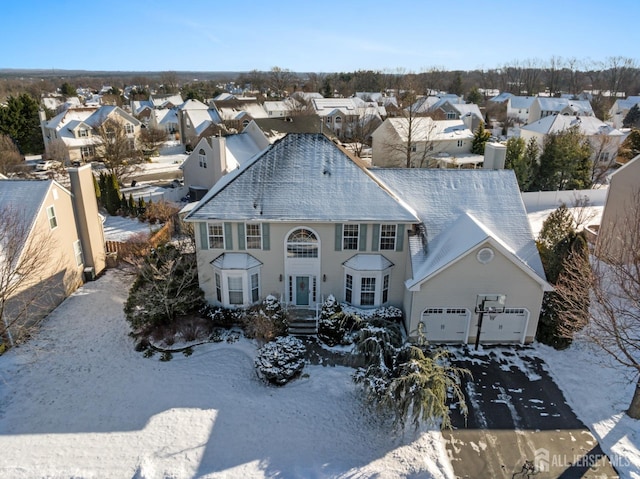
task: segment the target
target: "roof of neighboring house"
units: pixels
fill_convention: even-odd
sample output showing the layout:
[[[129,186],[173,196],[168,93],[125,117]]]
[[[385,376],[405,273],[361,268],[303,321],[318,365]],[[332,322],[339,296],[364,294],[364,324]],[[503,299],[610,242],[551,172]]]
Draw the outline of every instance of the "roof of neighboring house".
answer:
[[[494,97],[488,100],[488,101],[498,103],[503,103],[509,100],[509,98],[514,97],[514,94],[507,92],[501,92],[501,93]]]
[[[412,119],[412,141],[418,142],[425,141],[435,141],[472,139],[474,135],[461,120],[434,120],[429,117],[418,117]],[[407,118],[395,118],[388,118],[385,122],[393,128],[397,133],[401,141],[408,141],[409,123]]]
[[[221,123],[221,120],[216,110],[210,109],[205,105],[205,109],[198,108],[192,109],[189,108],[185,110],[185,113],[189,118],[197,135],[201,135],[207,128],[213,124]]]
[[[288,134],[239,169],[224,176],[189,214],[186,219],[197,220],[225,220],[338,222],[343,221],[389,221],[414,223],[418,221],[414,211],[391,191],[378,182],[364,167],[322,134]]]
[[[443,94],[441,95],[434,95],[418,98],[410,108],[416,113],[427,113],[436,110],[446,103],[454,104],[459,103],[464,103],[460,96],[453,94]]]
[[[521,130],[529,131],[541,134],[557,133],[575,126],[579,127],[581,133],[587,136],[603,135],[614,136],[625,136],[622,132],[603,122],[597,118],[592,116],[580,116],[578,117],[566,115],[549,115],[539,120],[523,126],[522,125]]]
[[[208,110],[209,106],[195,99],[190,99],[182,103],[178,108],[181,110]]]
[[[640,96],[630,96],[625,99],[617,99],[611,109],[617,112],[623,112],[630,109],[635,105],[640,104]]]
[[[467,115],[473,115],[482,120],[483,116],[477,104],[470,103],[468,104],[463,103],[461,104],[451,104],[452,108],[453,108],[459,112],[461,117]]]
[[[182,105],[184,101],[180,94],[167,94],[163,95],[150,95],[149,101],[154,108],[164,108],[170,105],[177,106]]]
[[[327,116],[336,110],[339,110],[345,114],[355,115],[357,114],[355,101],[351,98],[312,98],[312,104],[316,112],[320,116]]]
[[[266,101],[263,103],[263,107],[267,112],[272,111],[276,111],[289,112],[297,108],[298,108],[298,103],[294,98],[289,98],[284,100],[278,101]]]
[[[106,105],[99,108],[90,116],[84,122],[93,127],[97,127],[103,124],[111,115],[115,113],[123,117],[128,121],[134,125],[137,126],[141,125],[141,122],[137,119],[117,106]]]
[[[255,124],[260,128],[271,143],[283,137],[288,133],[319,133],[325,130],[322,120],[316,115],[297,115],[286,119],[282,118],[268,118],[254,119]],[[326,135],[331,137],[334,134],[330,131],[326,131]]]
[[[593,111],[590,102],[586,100],[570,100],[566,98],[542,97],[536,97],[542,111],[551,111],[560,112],[568,107],[573,112],[577,114],[588,114],[592,115]]]
[[[228,167],[230,169],[244,165],[250,159],[258,153],[263,150],[251,135],[242,133],[240,134],[232,135],[225,137],[226,141],[227,154],[226,158]]]
[[[146,109],[153,109],[153,106],[154,107],[152,102],[148,100],[135,100],[131,102],[131,109],[133,114],[137,116],[138,115],[143,111]]]
[[[82,107],[80,108],[71,108],[64,111],[52,118],[46,123],[46,127],[50,129],[54,129],[60,132],[64,127],[68,127],[72,123],[84,122],[98,109],[95,107]]]
[[[509,105],[513,109],[529,109],[534,101],[535,101],[536,97],[531,96],[512,96],[508,98]]]
[[[242,119],[247,114],[254,118],[267,118],[268,115],[265,109],[257,101],[237,100],[229,100],[225,101],[218,101],[214,102],[215,107],[223,121],[236,120]]]
[[[424,248],[418,237],[414,237],[411,248],[414,277],[411,286],[423,280],[479,243],[490,237],[516,256],[528,268],[544,281],[545,275],[514,173],[509,170],[382,169],[371,170],[388,187],[399,193],[409,206],[415,210],[426,228],[429,255],[425,254]]]
[[[178,119],[177,112],[173,109],[166,109],[164,108],[162,109],[153,110],[153,114],[155,118],[158,125],[174,124],[178,124]]]

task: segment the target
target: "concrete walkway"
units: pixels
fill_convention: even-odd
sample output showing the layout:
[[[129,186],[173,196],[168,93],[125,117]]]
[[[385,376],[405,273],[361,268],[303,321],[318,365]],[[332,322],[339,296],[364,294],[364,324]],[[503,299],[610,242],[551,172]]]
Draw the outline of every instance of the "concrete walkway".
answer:
[[[443,433],[456,477],[476,479],[511,479],[515,473],[521,471],[525,461],[532,461],[538,473],[531,476],[537,479],[555,478],[618,478],[617,474],[591,433],[568,406],[561,391],[542,366],[542,360],[536,357],[525,347],[510,348],[498,347],[486,347],[478,354],[466,347],[451,348],[455,355],[454,363],[471,371],[474,379],[465,380],[464,387],[470,412],[466,421],[459,411],[453,411],[452,418],[454,429]]]

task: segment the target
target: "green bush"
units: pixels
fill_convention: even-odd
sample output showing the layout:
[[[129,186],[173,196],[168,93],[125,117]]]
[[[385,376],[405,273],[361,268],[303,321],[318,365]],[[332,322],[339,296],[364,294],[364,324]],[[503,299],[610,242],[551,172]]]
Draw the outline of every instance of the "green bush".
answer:
[[[267,382],[274,385],[281,386],[285,384],[299,375],[303,369],[305,361],[304,360],[306,349],[302,341],[294,337],[281,337],[274,341],[266,344],[259,349],[254,362],[256,367],[258,376]]]

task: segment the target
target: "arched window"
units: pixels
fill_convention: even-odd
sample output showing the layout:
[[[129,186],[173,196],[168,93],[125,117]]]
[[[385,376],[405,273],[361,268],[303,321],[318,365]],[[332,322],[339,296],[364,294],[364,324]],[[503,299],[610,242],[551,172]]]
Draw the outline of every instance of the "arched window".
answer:
[[[287,239],[287,257],[292,258],[318,258],[318,240],[315,234],[311,231],[303,227],[292,232]]]
[[[200,149],[198,153],[200,167],[207,168],[207,160],[206,153],[204,149]]]

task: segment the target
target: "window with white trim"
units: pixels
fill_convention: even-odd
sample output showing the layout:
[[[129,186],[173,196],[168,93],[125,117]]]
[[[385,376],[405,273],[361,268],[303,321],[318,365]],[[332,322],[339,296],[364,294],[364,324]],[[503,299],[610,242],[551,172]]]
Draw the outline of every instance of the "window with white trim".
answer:
[[[318,240],[315,234],[310,230],[303,228],[299,228],[290,234],[287,240],[287,258],[318,258]]]
[[[253,303],[257,302],[259,299],[259,277],[258,273],[255,273],[251,275],[251,299]]]
[[[360,306],[371,306],[375,305],[376,278],[374,277],[361,277],[360,300]]]
[[[217,301],[222,302],[222,282],[220,274],[217,271],[215,274],[215,279],[216,297]]]
[[[382,224],[380,228],[380,250],[395,250],[396,246],[396,225],[386,225]]]
[[[346,274],[345,283],[345,300],[347,303],[351,303],[352,301],[353,279],[352,275],[348,274]]]
[[[88,137],[88,131],[89,130],[82,128],[78,130],[78,137],[81,138]]]
[[[260,223],[245,223],[246,249],[262,249],[262,228]]]
[[[388,302],[389,281],[389,275],[387,274],[383,276],[382,301],[383,305],[384,304]]]
[[[224,231],[222,223],[208,223],[208,230],[209,248],[212,249],[218,248],[222,249],[225,247],[224,240]]]
[[[242,305],[244,300],[242,280],[242,276],[228,276],[227,279],[228,291],[229,303],[232,305]]]
[[[359,226],[358,224],[350,225],[352,224],[343,224],[343,250],[358,250]]]
[[[134,127],[133,125],[129,123],[125,123],[125,132],[128,134],[133,134],[134,132]]]
[[[199,162],[199,166],[203,168],[207,168],[207,158],[206,153],[204,149],[200,149],[198,153]]]
[[[73,244],[74,254],[76,261],[76,266],[80,266],[84,264],[84,260],[82,248],[80,240],[76,240]]]
[[[46,212],[47,210],[47,215],[51,231],[57,227],[57,220],[55,212],[54,206],[48,206]]]
[[[461,148],[462,146],[463,148],[464,142],[463,140],[457,140],[457,147]]]

